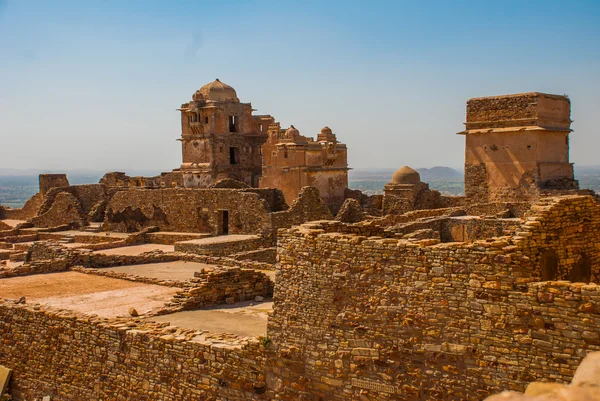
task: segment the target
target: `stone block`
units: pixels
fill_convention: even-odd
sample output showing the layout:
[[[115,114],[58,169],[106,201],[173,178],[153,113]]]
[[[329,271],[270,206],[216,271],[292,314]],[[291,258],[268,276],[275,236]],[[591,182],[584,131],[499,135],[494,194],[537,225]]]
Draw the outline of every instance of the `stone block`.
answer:
[[[0,365],[0,395],[4,394],[5,391],[8,387],[8,385],[12,371],[4,366]]]

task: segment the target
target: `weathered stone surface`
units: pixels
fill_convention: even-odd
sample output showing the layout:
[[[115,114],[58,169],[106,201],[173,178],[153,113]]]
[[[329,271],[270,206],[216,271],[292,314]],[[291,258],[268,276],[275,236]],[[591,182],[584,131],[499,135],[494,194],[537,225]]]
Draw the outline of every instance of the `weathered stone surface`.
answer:
[[[345,200],[337,214],[335,218],[338,221],[349,223],[355,223],[364,220],[365,216],[362,210],[360,203],[354,199],[350,198]]]
[[[0,365],[0,396],[2,396],[5,392],[8,386],[12,371],[9,369],[5,367]]]
[[[600,352],[595,352],[587,355],[583,360],[576,371],[572,381],[572,385],[576,385],[583,386],[581,385],[594,386],[600,388]]]
[[[86,225],[87,221],[87,216],[77,198],[68,192],[61,192],[56,195],[55,200],[49,208],[41,214],[29,220],[37,227],[54,227],[66,224],[71,224],[78,227],[82,227]]]
[[[338,222],[314,222],[280,232],[278,246],[279,270],[276,282],[274,310],[268,324],[268,334],[273,341],[273,351],[285,358],[266,362],[268,375],[293,382],[300,373],[304,379],[301,387],[287,387],[270,395],[285,400],[317,396],[332,399],[354,392],[353,378],[374,383],[372,388],[361,388],[361,394],[372,399],[412,399],[478,400],[506,388],[524,390],[528,381],[551,379],[568,383],[585,353],[598,348],[585,340],[600,324],[600,312],[596,307],[600,299],[600,285],[560,281],[540,282],[544,268],[541,257],[545,250],[552,249],[558,254],[557,278],[569,276],[583,253],[596,262],[600,256],[595,244],[600,231],[600,208],[591,197],[565,196],[540,200],[543,210],[534,211],[516,226],[515,233],[526,232],[531,235],[515,235],[466,243],[442,243],[429,239],[415,241],[399,239],[376,222],[345,224]],[[376,384],[400,387],[401,394],[378,392]],[[586,281],[598,282],[600,272],[594,262]],[[331,385],[328,379],[342,381],[342,385]],[[540,224],[525,224],[535,220]],[[578,351],[566,351],[574,346]]]

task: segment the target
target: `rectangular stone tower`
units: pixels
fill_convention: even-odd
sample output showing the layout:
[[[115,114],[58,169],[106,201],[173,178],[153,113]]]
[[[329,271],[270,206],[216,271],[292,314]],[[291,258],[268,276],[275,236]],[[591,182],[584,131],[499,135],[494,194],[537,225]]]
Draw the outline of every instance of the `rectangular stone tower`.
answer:
[[[182,163],[179,170],[183,176],[184,187],[207,187],[219,180],[229,178],[243,182],[257,188],[262,169],[261,147],[267,138],[266,131],[261,122],[252,116],[252,107],[250,103],[241,103],[232,87],[217,80],[206,85],[192,95],[192,101],[184,104],[180,107],[182,131],[181,139],[182,145]]]
[[[570,106],[570,100],[565,96],[534,92],[528,93],[470,99],[467,103],[466,130],[460,133],[466,136],[465,171],[465,196],[478,202],[505,202],[526,201],[537,198],[542,190],[551,189],[578,189],[578,184],[573,175],[573,167],[569,160]]]

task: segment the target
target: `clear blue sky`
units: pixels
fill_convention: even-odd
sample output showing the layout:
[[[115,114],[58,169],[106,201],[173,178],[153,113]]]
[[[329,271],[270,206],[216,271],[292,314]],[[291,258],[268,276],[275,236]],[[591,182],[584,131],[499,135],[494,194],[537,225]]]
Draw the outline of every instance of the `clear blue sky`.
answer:
[[[472,97],[532,91],[569,94],[573,108],[572,161],[579,164],[599,164],[600,136],[600,1],[507,0],[503,1],[228,1],[0,1],[0,168],[131,170],[169,170],[180,165],[180,120],[175,109],[188,100],[196,89],[217,78],[233,86],[243,102],[251,102],[260,114],[271,114],[285,126],[293,124],[305,135],[315,135],[326,124],[349,146],[350,167],[462,166],[464,138],[454,134],[463,128],[466,100]]]

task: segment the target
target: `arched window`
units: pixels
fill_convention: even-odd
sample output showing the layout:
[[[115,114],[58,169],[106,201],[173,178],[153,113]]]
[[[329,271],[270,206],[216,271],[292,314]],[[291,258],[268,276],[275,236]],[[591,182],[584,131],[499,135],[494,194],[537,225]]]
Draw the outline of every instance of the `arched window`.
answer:
[[[558,269],[558,265],[559,259],[557,253],[553,250],[547,250],[542,253],[540,264],[541,269],[542,281],[551,281],[557,279]]]
[[[572,282],[580,282],[589,283],[591,279],[591,262],[588,256],[584,252],[580,257],[579,261],[573,267],[569,273],[568,279]]]

